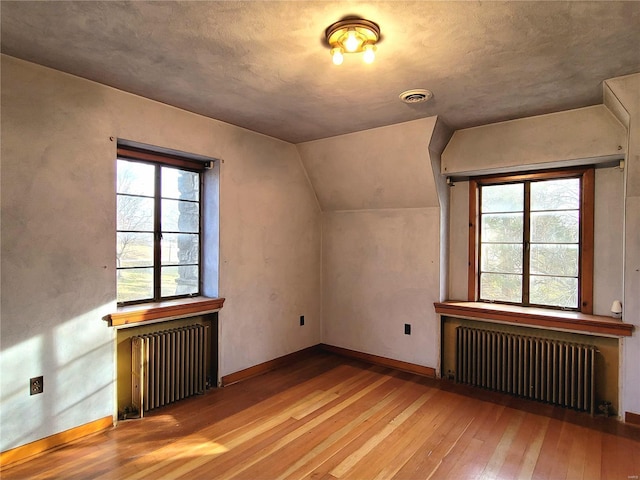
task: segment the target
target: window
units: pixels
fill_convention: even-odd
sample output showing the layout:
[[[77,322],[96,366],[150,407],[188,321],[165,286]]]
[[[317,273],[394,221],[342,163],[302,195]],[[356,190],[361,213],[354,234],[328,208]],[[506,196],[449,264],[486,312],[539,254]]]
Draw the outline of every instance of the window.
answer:
[[[593,198],[594,170],[589,168],[478,178],[470,180],[470,253],[469,296],[472,300],[566,309],[592,313],[593,218]]]
[[[201,252],[201,203],[203,163],[161,154],[119,147],[117,162],[117,300],[119,304],[128,304],[158,301],[173,298],[199,295],[201,280],[200,264]]]

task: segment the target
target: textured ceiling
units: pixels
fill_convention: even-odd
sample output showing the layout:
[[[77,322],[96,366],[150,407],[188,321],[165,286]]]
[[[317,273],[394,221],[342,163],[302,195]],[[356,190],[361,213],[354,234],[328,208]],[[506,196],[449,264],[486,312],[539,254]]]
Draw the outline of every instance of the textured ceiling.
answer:
[[[434,2],[426,1],[332,2],[306,1],[94,2],[0,1],[2,52],[294,143],[437,115],[454,129],[596,104],[602,101],[602,80],[640,71],[640,2]],[[324,28],[347,15],[357,15],[378,22],[383,33],[376,60],[371,66],[347,55],[342,66],[334,66],[324,40]],[[417,88],[432,89],[435,98],[425,104],[406,105],[397,98],[402,91]]]

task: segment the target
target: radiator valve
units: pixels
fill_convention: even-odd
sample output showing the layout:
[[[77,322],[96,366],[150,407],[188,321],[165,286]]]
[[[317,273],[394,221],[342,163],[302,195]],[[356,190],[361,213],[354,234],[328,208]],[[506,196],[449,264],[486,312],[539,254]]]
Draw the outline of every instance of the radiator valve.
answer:
[[[124,408],[124,411],[119,411],[118,414],[118,419],[120,420],[137,419],[141,418],[140,414],[138,410],[135,406],[131,405],[133,406],[128,406]]]
[[[599,404],[598,408],[601,413],[606,417],[609,417],[611,414],[611,402],[607,401],[603,401]]]

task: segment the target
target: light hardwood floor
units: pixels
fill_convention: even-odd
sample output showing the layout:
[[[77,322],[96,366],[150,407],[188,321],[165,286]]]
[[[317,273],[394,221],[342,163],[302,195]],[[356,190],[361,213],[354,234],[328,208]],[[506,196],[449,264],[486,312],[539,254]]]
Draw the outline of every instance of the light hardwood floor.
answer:
[[[475,479],[637,479],[640,474],[640,428],[581,413],[361,363],[327,353],[319,353],[292,365],[155,411],[143,420],[122,421],[118,426],[2,470],[1,479],[197,479],[230,478],[259,480],[312,478],[317,479]]]

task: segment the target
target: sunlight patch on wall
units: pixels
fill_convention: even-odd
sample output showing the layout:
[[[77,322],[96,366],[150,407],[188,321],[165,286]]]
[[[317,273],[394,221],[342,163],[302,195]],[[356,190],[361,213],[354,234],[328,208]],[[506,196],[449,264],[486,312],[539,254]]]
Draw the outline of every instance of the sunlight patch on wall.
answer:
[[[0,370],[1,374],[0,385],[0,402],[2,406],[0,410],[0,423],[2,427],[2,441],[0,445],[0,452],[21,444],[20,440],[30,432],[37,430],[44,418],[46,405],[45,399],[48,390],[47,377],[44,381],[44,394],[31,396],[29,389],[29,379],[43,374],[43,364],[42,360],[43,340],[42,336],[35,336],[25,341],[2,350],[0,358]]]
[[[65,423],[65,416],[71,421],[82,411],[106,410],[106,414],[110,413],[111,404],[105,404],[105,399],[112,400],[114,384],[114,363],[104,361],[105,358],[112,358],[115,347],[114,329],[108,327],[102,318],[109,311],[110,305],[104,305],[65,322],[55,328],[52,336],[51,355],[55,369],[55,379],[52,379],[52,392],[55,396],[55,404],[50,407],[62,427]]]
[[[73,318],[52,329],[4,349],[0,358],[2,408],[0,414],[2,429],[1,452],[97,419],[113,413],[114,383],[114,364],[104,359],[112,359],[115,346],[113,332],[101,318],[114,306],[106,304]],[[30,395],[29,380],[42,375],[44,388],[42,394]]]

